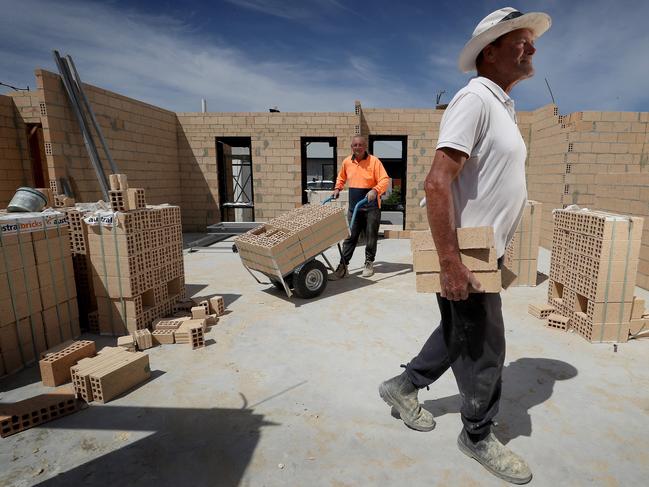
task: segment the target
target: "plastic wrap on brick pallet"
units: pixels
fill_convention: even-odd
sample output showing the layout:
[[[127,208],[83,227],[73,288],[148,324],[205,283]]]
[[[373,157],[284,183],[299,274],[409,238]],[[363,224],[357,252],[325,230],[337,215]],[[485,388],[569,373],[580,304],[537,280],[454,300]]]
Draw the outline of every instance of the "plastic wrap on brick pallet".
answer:
[[[41,231],[47,229],[55,229],[59,227],[68,225],[68,221],[65,214],[56,210],[49,209],[42,212],[36,212],[16,213],[0,215],[0,233],[2,236]]]

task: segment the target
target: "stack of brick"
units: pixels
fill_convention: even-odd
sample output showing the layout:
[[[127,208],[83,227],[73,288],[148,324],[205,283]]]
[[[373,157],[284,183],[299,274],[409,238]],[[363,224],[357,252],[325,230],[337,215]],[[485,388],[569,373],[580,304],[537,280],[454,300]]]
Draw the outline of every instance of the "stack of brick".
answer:
[[[246,267],[274,276],[283,276],[291,272],[294,268],[319,254],[332,245],[349,236],[349,230],[344,209],[327,205],[305,205],[271,220],[267,223],[234,239],[242,261]]]
[[[503,287],[507,288],[511,286],[536,286],[537,280],[538,253],[540,240],[542,216],[542,204],[536,201],[528,200],[525,206],[521,220],[512,239],[506,250],[503,268]]]
[[[68,227],[62,212],[49,210],[41,213],[0,213],[0,376],[19,371],[24,365],[36,362],[40,353],[66,340],[79,336],[79,320],[73,267],[68,242]]]
[[[95,401],[105,403],[147,380],[150,376],[149,356],[142,352],[130,352],[122,347],[105,347],[95,357],[83,359],[71,368],[72,381],[76,396],[87,402]]]
[[[554,211],[554,224],[548,293],[548,303],[555,308],[555,314],[548,316],[549,326],[566,329],[571,328],[591,342],[626,342],[629,336],[633,314],[635,283],[643,224],[643,218],[624,216],[605,212],[569,208]],[[634,319],[641,319],[644,311],[639,305]]]
[[[149,327],[156,318],[171,315],[175,301],[184,296],[184,271],[182,251],[182,234],[179,207],[167,205],[147,205],[146,207],[122,212],[100,212],[84,219],[88,229],[89,252],[94,290],[97,298],[99,331],[103,335],[121,335]]]
[[[72,385],[65,385],[53,391],[11,404],[5,403],[0,403],[0,434],[3,438],[73,413],[82,409],[86,404],[76,399]]]
[[[457,228],[457,237],[462,263],[473,272],[485,292],[500,292],[502,286],[501,273],[498,267],[498,260],[494,244],[494,236],[492,227],[478,227],[474,228]],[[411,248],[413,255],[413,265],[416,275],[416,290],[420,293],[437,293],[441,292],[439,257],[430,231],[411,231]]]

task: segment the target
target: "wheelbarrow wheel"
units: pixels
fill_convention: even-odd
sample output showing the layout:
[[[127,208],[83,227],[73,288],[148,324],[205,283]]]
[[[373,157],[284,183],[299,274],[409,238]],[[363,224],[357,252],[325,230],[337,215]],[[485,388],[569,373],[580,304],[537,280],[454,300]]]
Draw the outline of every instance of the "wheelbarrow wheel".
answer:
[[[294,293],[299,297],[306,299],[314,298],[323,292],[327,285],[327,269],[323,263],[315,259],[303,264],[294,271],[293,277]]]

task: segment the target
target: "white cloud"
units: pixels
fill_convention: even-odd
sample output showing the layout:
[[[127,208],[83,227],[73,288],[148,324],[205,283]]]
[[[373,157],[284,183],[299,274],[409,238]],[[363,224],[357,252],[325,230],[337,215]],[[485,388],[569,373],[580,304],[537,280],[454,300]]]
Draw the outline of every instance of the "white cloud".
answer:
[[[225,0],[230,3],[239,7],[277,17],[292,20],[305,20],[313,18],[324,13],[340,10],[347,10],[349,9],[336,0],[231,0]]]
[[[512,92],[518,109],[531,110],[552,102],[545,82],[547,78],[561,113],[590,110],[601,111],[649,111],[649,91],[646,86],[649,75],[649,64],[646,60],[649,52],[649,32],[646,28],[646,20],[649,16],[649,2],[635,0],[618,3],[601,0],[595,0],[588,2],[538,2],[534,5],[525,4],[524,11],[547,11],[554,21],[551,29],[537,41],[537,51],[534,62],[536,70],[535,76],[518,84]],[[467,81],[453,65],[465,39],[450,39],[443,52],[453,53],[452,63],[435,48],[429,59],[433,77],[443,86],[451,86],[451,92],[458,89]]]
[[[307,64],[301,60],[257,62],[239,50],[198,35],[182,22],[163,16],[145,16],[136,12],[90,2],[59,1],[55,8],[47,0],[26,0],[15,2],[0,0],[0,72],[12,74],[4,82],[33,84],[33,69],[40,67],[56,71],[50,52],[54,48],[73,57],[82,79],[86,82],[175,111],[199,111],[201,98],[207,98],[209,109],[215,111],[263,111],[276,104],[282,111],[352,111],[355,98],[367,106],[397,106],[409,100],[406,90],[398,80],[387,81],[379,77],[368,80],[360,80],[353,76],[348,65],[322,68]],[[360,58],[351,57],[347,62],[358,63]]]

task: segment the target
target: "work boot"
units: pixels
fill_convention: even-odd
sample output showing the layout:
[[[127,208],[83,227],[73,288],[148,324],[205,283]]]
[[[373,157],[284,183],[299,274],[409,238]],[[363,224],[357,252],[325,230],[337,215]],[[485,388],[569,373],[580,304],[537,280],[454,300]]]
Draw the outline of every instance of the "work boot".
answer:
[[[418,389],[414,386],[405,372],[382,383],[379,388],[379,393],[381,397],[385,402],[396,410],[405,424],[411,428],[420,431],[430,431],[434,429],[436,424],[432,414],[420,405],[418,399]]]
[[[362,277],[366,277],[364,278],[371,277],[374,273],[373,264],[374,263],[370,261],[366,261],[362,273]]]
[[[347,276],[348,274],[348,269],[347,265],[342,262],[340,262],[338,266],[334,272],[328,275],[328,280],[331,281],[335,281],[343,278]]]
[[[526,484],[531,480],[532,476],[531,470],[524,460],[501,443],[492,432],[484,439],[474,443],[469,437],[465,429],[463,429],[458,438],[458,445],[460,450],[468,456],[476,460],[480,463],[490,472],[494,475],[504,480],[514,484]]]

